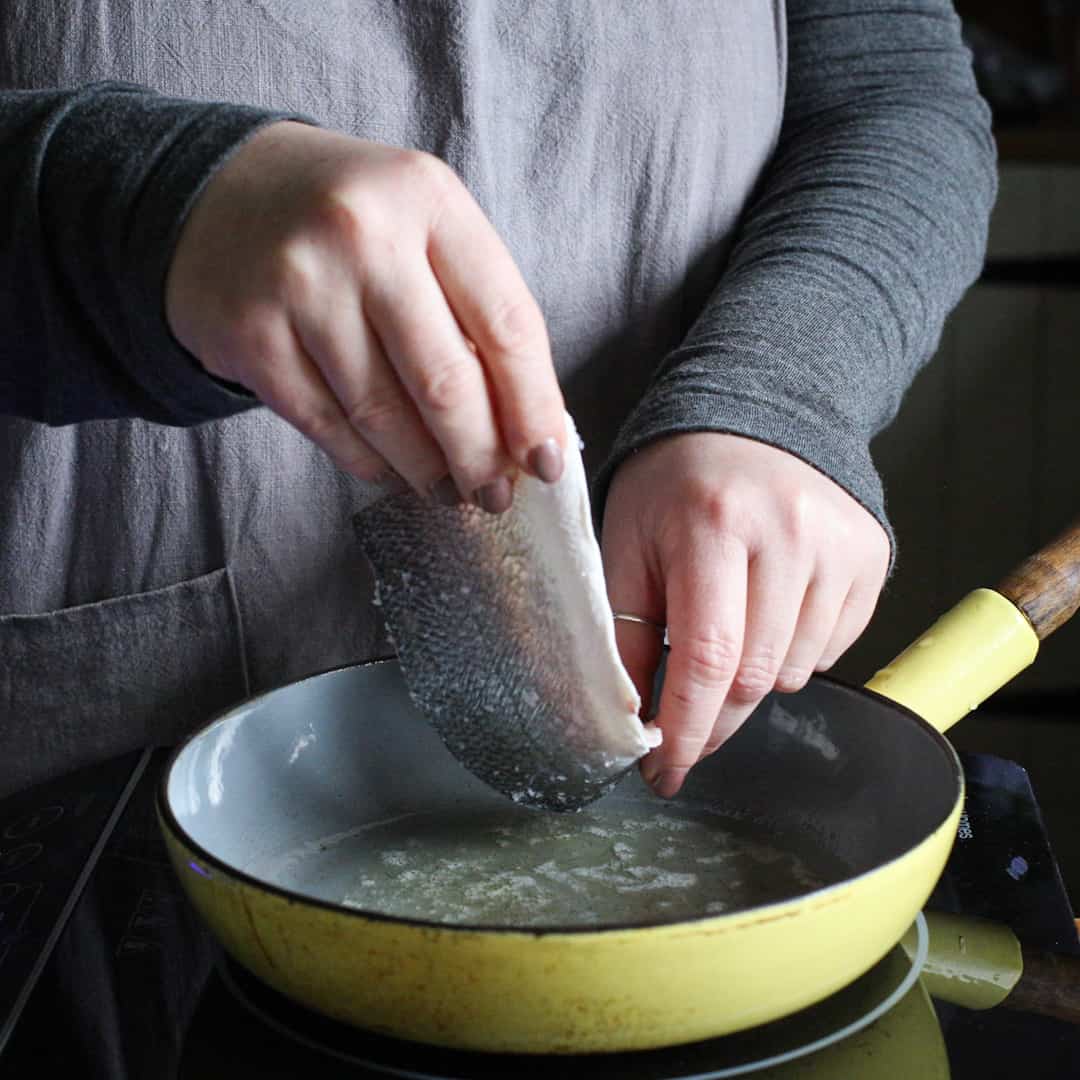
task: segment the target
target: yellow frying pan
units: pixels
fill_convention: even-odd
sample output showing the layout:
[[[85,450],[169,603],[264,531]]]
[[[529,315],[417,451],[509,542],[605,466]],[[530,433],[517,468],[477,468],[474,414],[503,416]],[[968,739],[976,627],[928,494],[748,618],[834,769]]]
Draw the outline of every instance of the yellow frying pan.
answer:
[[[459,830],[515,808],[462,770],[411,706],[394,662],[377,662],[328,672],[265,694],[222,715],[176,750],[159,792],[159,815],[177,873],[199,911],[235,958],[267,983],[309,1007],[350,1023],[399,1037],[466,1049],[544,1053],[630,1050],[700,1040],[766,1022],[822,999],[863,973],[898,942],[927,898],[947,859],[961,811],[963,786],[960,764],[942,732],[1034,660],[1039,640],[1067,618],[1080,602],[1080,528],[1075,528],[1012,573],[997,589],[972,593],[861,690],[818,676],[797,694],[770,697],[727,745],[695,769],[677,803],[703,805],[783,839],[806,864],[832,867],[823,884],[782,900],[669,922],[616,920],[596,926],[449,925],[343,905],[351,871],[344,836],[362,844],[366,826],[422,817]],[[615,795],[655,808],[663,806],[630,776]]]

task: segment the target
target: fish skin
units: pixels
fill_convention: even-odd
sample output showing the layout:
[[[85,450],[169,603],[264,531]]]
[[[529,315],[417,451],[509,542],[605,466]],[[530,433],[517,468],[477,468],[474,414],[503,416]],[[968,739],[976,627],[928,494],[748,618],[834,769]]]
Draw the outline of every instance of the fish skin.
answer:
[[[652,745],[638,717],[640,698],[619,660],[598,547],[593,533],[577,433],[568,417],[569,439],[563,476],[552,486],[520,473],[514,482],[514,506],[497,517],[472,506],[441,507],[408,492],[389,496],[363,509],[354,519],[358,538],[376,576],[380,601],[411,698],[461,763],[481,779],[517,803],[563,812],[583,808],[609,790]]]

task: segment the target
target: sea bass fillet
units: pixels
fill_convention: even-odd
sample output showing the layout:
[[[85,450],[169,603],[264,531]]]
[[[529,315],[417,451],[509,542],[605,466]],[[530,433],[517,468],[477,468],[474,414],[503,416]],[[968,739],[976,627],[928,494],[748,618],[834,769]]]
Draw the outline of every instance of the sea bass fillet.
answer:
[[[554,486],[519,473],[512,508],[498,517],[469,506],[445,508],[420,499],[411,492],[385,497],[356,515],[357,533],[377,578],[379,598],[410,694],[455,756],[477,776],[516,802],[554,810],[575,810],[600,797],[659,739],[659,732],[644,727],[638,718],[639,696],[618,655],[577,433],[569,416],[564,474]]]

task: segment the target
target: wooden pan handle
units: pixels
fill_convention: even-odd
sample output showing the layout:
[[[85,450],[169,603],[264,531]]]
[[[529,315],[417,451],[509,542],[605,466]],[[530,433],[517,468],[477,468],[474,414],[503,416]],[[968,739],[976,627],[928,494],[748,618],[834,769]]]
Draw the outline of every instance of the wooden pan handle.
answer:
[[[1080,608],[1080,520],[1077,520],[1045,547],[1015,568],[996,586],[996,590],[1017,606],[1030,621],[1039,639],[1044,639],[1065,622]]]
[[[1050,1016],[1074,1023],[1080,1023],[1080,957],[1031,950],[1023,948],[1023,974],[1001,1005],[1006,1008]]]

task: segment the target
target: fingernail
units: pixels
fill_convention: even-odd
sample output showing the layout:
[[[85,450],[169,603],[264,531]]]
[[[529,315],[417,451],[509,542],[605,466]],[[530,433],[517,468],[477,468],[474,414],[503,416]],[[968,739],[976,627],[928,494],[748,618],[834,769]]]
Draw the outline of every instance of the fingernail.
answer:
[[[500,514],[509,509],[513,498],[512,485],[506,477],[500,477],[476,491],[474,497],[478,505],[490,514]]]
[[[530,469],[538,478],[547,483],[551,484],[556,482],[562,474],[564,466],[562,451],[554,438],[548,438],[530,450],[527,457],[527,462]]]
[[[669,799],[675,796],[681,787],[688,770],[677,768],[662,770],[652,781],[651,785],[655,793],[660,797]]]
[[[450,507],[459,505],[462,500],[458,489],[451,475],[446,475],[431,485],[429,489],[429,494],[433,500],[443,506]]]

